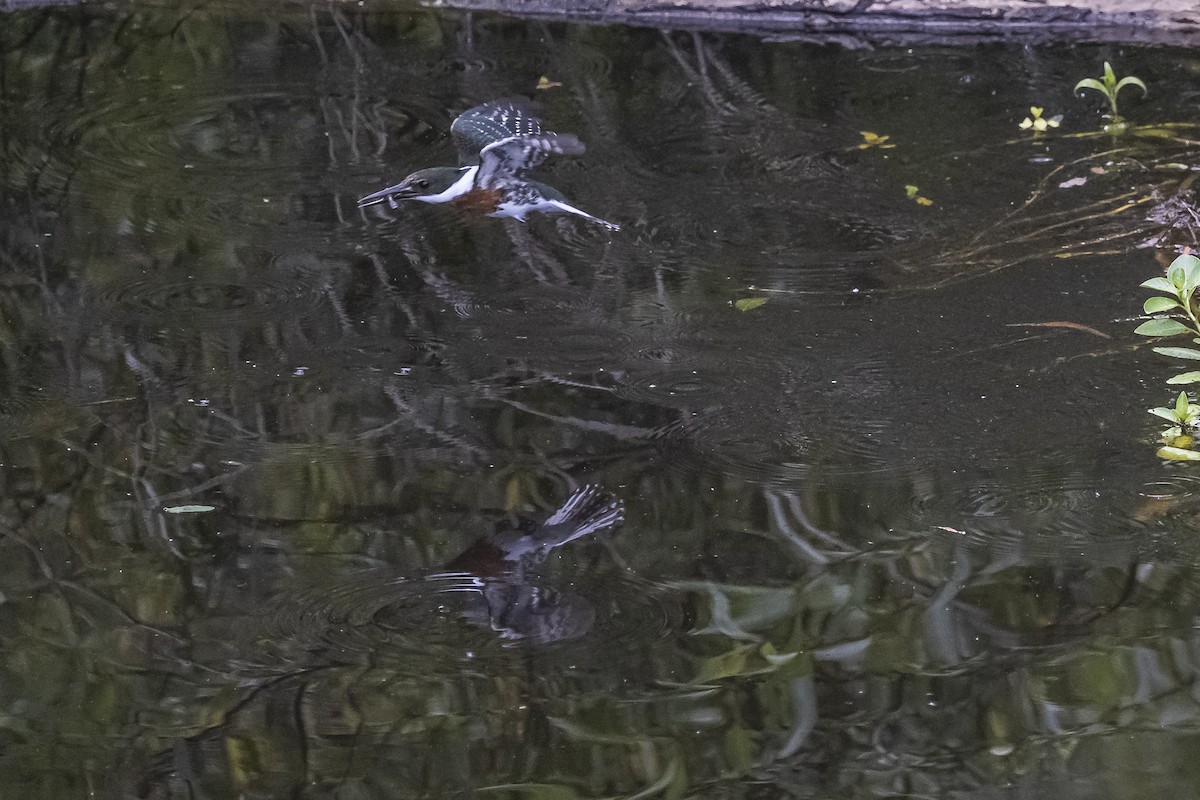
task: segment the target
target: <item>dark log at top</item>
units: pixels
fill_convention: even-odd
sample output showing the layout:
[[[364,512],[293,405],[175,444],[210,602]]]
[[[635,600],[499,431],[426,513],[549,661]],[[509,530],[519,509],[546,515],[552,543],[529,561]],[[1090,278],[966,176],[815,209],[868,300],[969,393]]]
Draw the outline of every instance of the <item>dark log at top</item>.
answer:
[[[746,32],[776,39],[808,39],[857,46],[927,43],[973,43],[996,40],[1145,43],[1193,46],[1200,43],[1200,0],[944,0],[437,0],[429,6],[492,11],[515,16],[686,29]]]

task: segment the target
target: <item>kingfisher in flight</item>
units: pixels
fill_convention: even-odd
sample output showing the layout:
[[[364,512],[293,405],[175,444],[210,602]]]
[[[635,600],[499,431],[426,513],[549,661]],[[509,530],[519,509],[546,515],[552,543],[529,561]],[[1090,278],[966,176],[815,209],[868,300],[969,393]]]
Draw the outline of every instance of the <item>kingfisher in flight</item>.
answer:
[[[526,177],[527,173],[551,155],[581,155],[586,148],[574,134],[560,134],[545,130],[529,104],[516,100],[486,102],[459,115],[451,125],[451,135],[460,163],[459,167],[434,167],[416,171],[400,182],[358,199],[359,208],[384,203],[395,210],[400,200],[414,200],[432,204],[449,203],[458,208],[497,217],[512,217],[523,222],[530,212],[573,214],[615,231],[620,226],[589,214],[568,203],[563,195],[553,187]]]

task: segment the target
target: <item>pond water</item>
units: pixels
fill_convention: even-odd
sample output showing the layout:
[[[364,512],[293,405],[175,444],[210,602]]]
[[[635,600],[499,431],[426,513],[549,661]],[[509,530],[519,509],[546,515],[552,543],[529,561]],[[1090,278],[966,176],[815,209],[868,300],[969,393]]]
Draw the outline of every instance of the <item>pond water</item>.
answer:
[[[435,797],[1143,797],[1197,788],[1200,472],[1156,458],[1157,422],[1145,409],[1171,402],[1173,365],[1133,334],[1150,279],[1189,239],[1187,219],[1164,206],[1200,166],[1195,52],[1114,47],[847,48],[728,35],[529,22],[455,12],[375,7],[104,5],[0,12],[0,775],[24,798]],[[617,232],[568,216],[531,215],[526,224],[416,203],[358,209],[355,200],[420,168],[454,163],[449,124],[478,102],[536,94],[547,129],[578,134],[588,152],[548,160],[536,173],[582,209],[621,225]],[[550,516],[579,487],[592,484],[624,508],[624,522],[496,569],[493,543]],[[1151,87],[1120,95],[1135,130],[1120,138],[1100,133],[1102,100],[1070,92],[1108,60]],[[1063,121],[1042,135],[1018,127],[1033,105]]]

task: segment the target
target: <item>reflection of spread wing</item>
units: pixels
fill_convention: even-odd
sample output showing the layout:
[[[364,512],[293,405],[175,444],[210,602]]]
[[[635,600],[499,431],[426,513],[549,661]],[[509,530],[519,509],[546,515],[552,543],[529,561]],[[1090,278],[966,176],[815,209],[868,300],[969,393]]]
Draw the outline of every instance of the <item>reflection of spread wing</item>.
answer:
[[[502,100],[489,102],[467,110],[453,121],[451,128],[451,135],[459,158],[460,166],[479,164],[480,152],[487,146],[501,140],[517,136],[530,136],[542,133],[541,121],[532,102],[516,100]]]
[[[480,153],[480,166],[474,183],[480,188],[495,188],[506,179],[520,176],[527,170],[541,164],[550,154],[580,155],[586,150],[577,137],[571,134],[559,134],[547,133],[534,136],[515,136],[500,140],[486,146]]]

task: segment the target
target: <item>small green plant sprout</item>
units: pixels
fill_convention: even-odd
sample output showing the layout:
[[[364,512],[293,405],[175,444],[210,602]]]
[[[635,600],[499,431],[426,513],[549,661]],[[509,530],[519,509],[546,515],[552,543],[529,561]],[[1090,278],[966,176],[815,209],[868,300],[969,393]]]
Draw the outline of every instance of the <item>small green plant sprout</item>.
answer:
[[[1149,409],[1149,412],[1170,422],[1172,426],[1162,432],[1161,439],[1164,444],[1158,451],[1159,457],[1170,460],[1200,461],[1200,452],[1193,449],[1195,442],[1194,434],[1200,422],[1200,405],[1191,403],[1185,391],[1181,390],[1173,407],[1161,407]]]
[[[1049,128],[1058,128],[1063,117],[1062,115],[1057,115],[1048,118],[1043,116],[1044,112],[1044,108],[1035,106],[1030,106],[1030,116],[1025,117],[1019,124],[1019,128],[1023,130],[1033,129],[1037,133],[1045,132]]]
[[[1091,89],[1102,94],[1109,103],[1111,124],[1105,130],[1124,130],[1124,121],[1118,111],[1118,97],[1120,90],[1127,86],[1136,86],[1142,90],[1144,97],[1148,92],[1145,83],[1139,78],[1132,76],[1127,76],[1118,80],[1110,63],[1106,61],[1101,79],[1087,78],[1080,80],[1075,86],[1072,92],[1078,92],[1084,89]]]
[[[1174,427],[1163,433],[1165,437],[1171,435],[1176,436],[1194,430],[1200,419],[1200,405],[1191,403],[1185,391],[1181,391],[1178,396],[1173,406],[1150,409],[1150,413],[1160,417],[1172,423]]]

